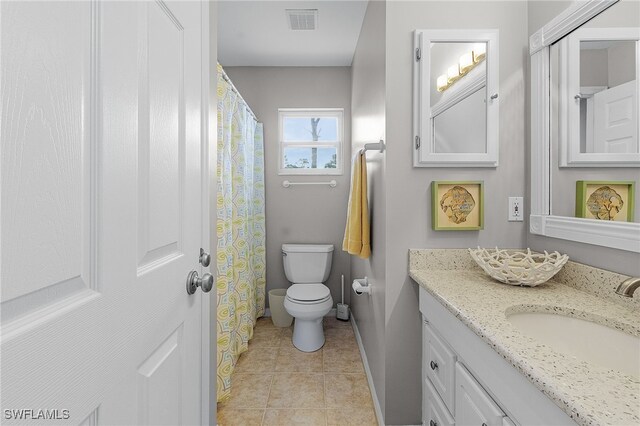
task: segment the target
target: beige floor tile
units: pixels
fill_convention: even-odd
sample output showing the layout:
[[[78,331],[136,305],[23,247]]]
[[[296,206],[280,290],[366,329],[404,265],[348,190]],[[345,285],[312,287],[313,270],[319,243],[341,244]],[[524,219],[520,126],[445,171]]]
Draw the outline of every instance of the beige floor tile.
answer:
[[[255,328],[253,338],[249,342],[249,348],[268,347],[277,347],[280,345],[280,341],[282,334],[282,329],[273,327],[265,327],[261,328]]]
[[[243,353],[240,357],[234,371],[240,373],[267,373],[275,371],[275,364],[278,351],[278,347],[260,347],[254,348],[250,346],[248,351]]]
[[[292,341],[292,335],[288,335],[284,332],[280,338],[280,346],[281,348],[290,349],[296,349]]]
[[[254,336],[263,335],[276,334],[280,334],[285,329],[272,326],[261,326],[254,328]]]
[[[373,408],[350,408],[348,409],[327,409],[326,412],[328,426],[340,425],[341,426],[345,425],[362,426],[377,426],[378,424]]]
[[[364,373],[364,369],[359,350],[357,346],[347,346],[349,347],[335,348],[327,348],[323,350],[323,372],[348,373]]]
[[[333,317],[324,317],[323,322],[324,327],[325,329],[330,328],[347,328],[352,329],[352,327],[350,321],[346,321],[338,320],[337,318]]]
[[[325,373],[325,386],[326,408],[352,408],[373,407],[371,396],[365,374],[341,374]]]
[[[294,329],[293,325],[290,327],[282,329],[282,334],[285,338],[286,337],[292,338]]]
[[[324,408],[324,398],[323,375],[315,373],[276,373],[274,377],[267,404],[268,408]]]
[[[273,377],[271,374],[242,374],[234,372],[232,376],[232,383],[230,399],[223,403],[217,405],[219,410],[234,408],[241,408],[245,409],[252,408],[266,408],[268,397]]]
[[[277,357],[275,371],[278,372],[314,372],[321,373],[323,370],[323,365],[322,350],[314,352],[303,352],[295,348],[281,347]]]
[[[265,412],[265,409],[243,409],[223,408],[217,411],[217,424],[220,426],[260,426]]]
[[[277,328],[273,323],[271,317],[262,317],[257,319],[255,327],[256,329],[261,328]]]
[[[349,327],[336,327],[334,328],[329,328],[324,330],[325,338],[325,348],[335,348],[340,347],[357,348],[357,344],[353,330]]]
[[[325,409],[267,409],[264,418],[263,425],[302,425],[325,426],[326,422]]]

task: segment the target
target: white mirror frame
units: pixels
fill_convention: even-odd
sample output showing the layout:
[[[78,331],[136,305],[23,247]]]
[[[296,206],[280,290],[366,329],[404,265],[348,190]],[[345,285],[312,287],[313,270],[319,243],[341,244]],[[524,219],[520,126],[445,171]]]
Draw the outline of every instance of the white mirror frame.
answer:
[[[580,41],[627,40],[636,41],[636,82],[640,81],[640,28],[580,28],[558,42],[560,46],[559,105],[559,160],[560,167],[640,167],[640,153],[582,153],[580,147],[580,107],[574,96],[580,92]],[[636,96],[636,114],[640,109],[640,96]]]
[[[499,50],[498,43],[499,29],[454,29],[452,30],[414,30],[414,41],[415,55],[414,62],[414,86],[413,107],[414,146],[413,167],[497,167],[499,154],[499,100],[498,96],[499,80]],[[487,43],[486,54],[486,102],[487,108],[486,139],[487,153],[436,153],[432,136],[433,118],[433,111],[430,105],[430,62],[429,47],[432,42],[452,42]],[[469,94],[469,90],[477,90],[485,83],[478,78],[474,78],[467,86],[468,90],[462,90],[451,98],[452,104]],[[472,70],[466,77],[474,77]]]
[[[587,0],[577,1],[530,37],[531,71],[531,203],[530,230],[532,234],[613,248],[640,253],[640,223],[622,222],[609,222],[578,218],[551,215],[551,172],[550,115],[550,45],[562,38],[620,0]]]

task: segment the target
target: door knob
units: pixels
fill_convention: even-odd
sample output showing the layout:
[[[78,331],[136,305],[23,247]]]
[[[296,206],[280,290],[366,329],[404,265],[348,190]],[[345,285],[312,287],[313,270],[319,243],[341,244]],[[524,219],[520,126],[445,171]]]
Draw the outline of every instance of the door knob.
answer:
[[[432,361],[430,363],[430,368],[435,371],[437,368],[438,370],[438,364],[436,362]]]
[[[210,254],[206,252],[201,248],[200,250],[200,254],[199,261],[202,265],[202,266],[207,267],[209,266],[211,260],[211,256]]]
[[[206,293],[212,289],[213,285],[213,277],[210,273],[205,273],[200,279],[197,272],[198,271],[191,271],[188,276],[186,283],[187,294],[191,295],[194,294],[197,289],[197,287],[201,287],[202,291]]]

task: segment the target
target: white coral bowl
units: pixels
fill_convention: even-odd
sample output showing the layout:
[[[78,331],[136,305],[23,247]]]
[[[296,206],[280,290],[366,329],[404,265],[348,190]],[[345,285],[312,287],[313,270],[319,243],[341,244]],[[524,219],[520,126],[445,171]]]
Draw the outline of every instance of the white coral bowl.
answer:
[[[553,277],[565,265],[569,258],[557,252],[532,253],[528,248],[526,252],[520,251],[510,251],[498,249],[484,249],[479,247],[475,249],[469,249],[469,253],[476,263],[491,277],[505,284],[528,286],[536,286],[544,283]]]

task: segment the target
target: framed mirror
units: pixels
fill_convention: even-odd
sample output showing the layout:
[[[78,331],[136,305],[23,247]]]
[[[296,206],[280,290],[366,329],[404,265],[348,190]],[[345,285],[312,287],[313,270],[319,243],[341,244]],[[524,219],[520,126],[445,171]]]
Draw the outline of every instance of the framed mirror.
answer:
[[[415,30],[414,103],[414,167],[496,167],[498,163],[498,127],[499,113],[498,90],[498,30],[419,30]]]
[[[634,199],[638,199],[638,111],[638,29],[640,25],[640,3],[632,1],[606,0],[584,0],[575,2],[530,37],[531,71],[531,201],[530,232],[534,234],[640,253],[640,214],[634,207]]]
[[[640,26],[632,27],[603,28],[581,27],[551,46],[551,77],[559,83],[551,88],[558,91],[558,110],[560,167],[640,167],[639,125],[638,114],[640,102],[638,83],[640,75],[639,59],[640,55]]]

